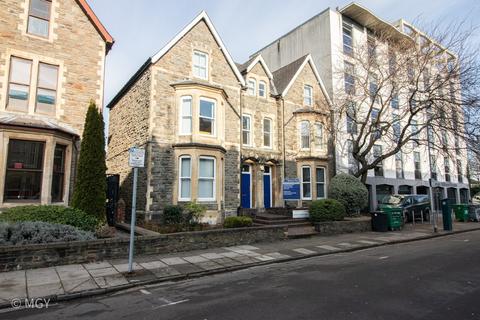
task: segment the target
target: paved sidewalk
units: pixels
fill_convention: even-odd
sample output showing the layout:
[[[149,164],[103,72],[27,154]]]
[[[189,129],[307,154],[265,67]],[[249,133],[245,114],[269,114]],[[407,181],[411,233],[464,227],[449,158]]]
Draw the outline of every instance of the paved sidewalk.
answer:
[[[437,234],[433,234],[431,224],[418,224],[414,227],[408,224],[403,231],[380,233],[369,232],[331,236],[320,236],[304,239],[299,239],[251,245],[245,245],[161,255],[152,255],[135,257],[134,271],[131,275],[127,273],[127,259],[106,261],[95,263],[67,265],[53,267],[0,273],[0,308],[9,307],[12,299],[37,298],[53,298],[53,300],[64,300],[123,289],[142,284],[193,277],[245,268],[253,266],[286,261],[308,257],[363,249],[382,245],[423,239],[448,234],[441,231]],[[480,230],[480,223],[456,223],[454,227],[455,232],[475,230]]]

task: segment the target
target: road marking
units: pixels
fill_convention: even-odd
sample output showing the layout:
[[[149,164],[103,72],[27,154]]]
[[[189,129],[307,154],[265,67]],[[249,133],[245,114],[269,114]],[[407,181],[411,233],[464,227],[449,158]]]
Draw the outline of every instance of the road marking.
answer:
[[[374,244],[378,244],[378,242],[371,241],[367,240],[359,240],[356,242],[360,242],[360,243],[373,245]]]
[[[319,248],[330,251],[337,251],[341,249],[333,246],[327,245],[322,245],[320,246],[316,246]]]
[[[317,252],[303,248],[298,248],[296,249],[292,249],[292,251],[296,251],[295,252],[307,255],[310,254],[314,254]]]
[[[186,299],[178,301],[173,302],[167,299],[163,298],[160,298],[158,299],[162,301],[166,303],[165,304],[152,308],[152,310],[154,310],[165,307],[182,303],[189,301],[189,299]]]
[[[353,247],[358,246],[347,242],[342,242],[344,243],[338,243],[337,245],[345,247]]]
[[[383,256],[379,257],[379,260],[381,260],[389,258],[389,256]]]
[[[140,289],[140,292],[146,295],[150,295],[152,293],[144,289]]]

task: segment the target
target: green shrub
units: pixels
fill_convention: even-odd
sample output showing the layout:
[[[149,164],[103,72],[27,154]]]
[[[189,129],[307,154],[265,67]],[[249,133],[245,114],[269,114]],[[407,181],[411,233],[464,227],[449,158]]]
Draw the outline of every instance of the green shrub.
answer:
[[[179,224],[183,222],[183,209],[181,206],[175,205],[165,206],[163,213],[164,224],[168,225],[175,224]]]
[[[21,206],[10,208],[1,213],[0,214],[0,221],[14,222],[29,221],[40,221],[73,226],[79,229],[87,231],[94,231],[100,222],[96,217],[88,214],[78,209],[68,207],[49,205],[37,205],[39,206],[30,205],[28,206]]]
[[[103,221],[106,221],[106,211],[105,207],[106,199],[106,175],[105,152],[104,124],[103,117],[94,102],[91,102],[87,111],[84,129],[81,142],[80,154],[78,164],[78,172],[72,199],[72,206],[94,216]]]
[[[82,241],[95,239],[94,234],[91,232],[80,230],[69,225],[55,224],[37,221],[33,222],[27,221],[29,222],[4,223],[0,223],[0,244],[5,245],[16,245],[39,244],[63,241]]]
[[[333,178],[330,183],[328,192],[329,198],[334,199],[339,201],[343,204],[346,209],[348,214],[353,214],[358,212],[366,207],[368,203],[368,191],[364,184],[357,178],[351,175],[340,173]]]
[[[202,217],[206,211],[206,207],[203,205],[192,202],[190,202],[185,205],[184,209],[185,211],[184,215],[184,219],[185,223],[191,225],[195,225],[199,223]]]
[[[340,202],[336,200],[332,199],[323,199],[321,200],[317,200],[312,202],[309,208],[310,221],[314,222],[337,221],[343,220],[346,214],[345,206]]]
[[[225,218],[224,223],[224,228],[234,228],[247,227],[252,226],[253,222],[252,218],[244,216],[231,216],[233,217],[229,217]]]

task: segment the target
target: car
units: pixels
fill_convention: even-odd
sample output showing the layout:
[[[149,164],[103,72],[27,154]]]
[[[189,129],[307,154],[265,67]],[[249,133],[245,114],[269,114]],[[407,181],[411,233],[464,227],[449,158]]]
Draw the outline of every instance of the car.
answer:
[[[422,213],[423,215],[423,221],[430,221],[431,209],[431,204],[430,199],[428,195],[387,195],[381,199],[377,209],[381,210],[385,208],[403,208],[404,223],[413,221],[413,217],[415,217],[415,220],[422,220]]]

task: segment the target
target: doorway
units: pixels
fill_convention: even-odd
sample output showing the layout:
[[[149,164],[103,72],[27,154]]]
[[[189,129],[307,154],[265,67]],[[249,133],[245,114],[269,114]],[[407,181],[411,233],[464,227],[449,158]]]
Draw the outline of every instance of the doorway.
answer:
[[[246,165],[242,165],[241,180],[241,207],[244,208],[251,208],[252,206],[251,202],[252,198],[251,189],[252,191],[251,181],[252,181],[251,177],[252,169],[251,165],[245,164]]]
[[[263,177],[264,203],[264,207],[269,209],[272,205],[272,175],[271,171],[272,171],[270,166],[265,166],[264,169]]]

